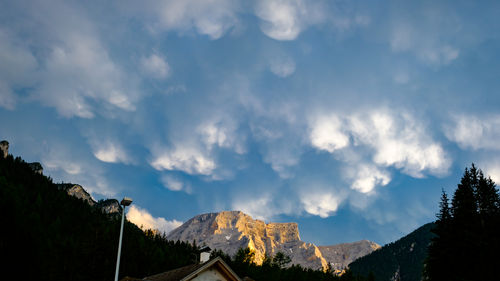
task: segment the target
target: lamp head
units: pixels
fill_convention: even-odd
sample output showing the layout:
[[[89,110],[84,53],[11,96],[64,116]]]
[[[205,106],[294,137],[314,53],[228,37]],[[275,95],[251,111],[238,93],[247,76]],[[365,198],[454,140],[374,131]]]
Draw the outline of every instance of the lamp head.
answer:
[[[120,204],[124,206],[128,206],[132,203],[132,199],[127,197],[124,197],[120,203]]]

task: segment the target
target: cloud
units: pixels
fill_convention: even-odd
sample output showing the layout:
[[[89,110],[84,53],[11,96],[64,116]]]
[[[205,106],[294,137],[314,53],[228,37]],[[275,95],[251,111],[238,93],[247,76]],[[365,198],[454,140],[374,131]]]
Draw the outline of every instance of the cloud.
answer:
[[[485,166],[485,174],[491,178],[497,185],[500,184],[500,163],[492,163],[494,164],[489,164]]]
[[[339,205],[342,201],[340,197],[328,192],[323,193],[317,192],[318,193],[313,192],[309,192],[304,194],[300,197],[304,209],[307,213],[325,218],[331,215],[338,209]]]
[[[156,79],[165,79],[170,75],[171,71],[170,67],[164,57],[156,53],[152,53],[149,57],[145,57],[141,58],[140,65],[144,73]]]
[[[419,4],[411,5],[403,10],[395,9],[396,13],[390,22],[389,41],[392,51],[397,52],[408,52],[412,53],[421,61],[430,65],[446,65],[459,58],[460,52],[457,35],[461,25],[461,20],[453,9],[440,7],[440,5],[429,5],[423,2]],[[412,10],[411,14],[407,13],[410,8]],[[442,14],[448,14],[444,18]]]
[[[283,78],[287,77],[291,75],[295,72],[295,63],[292,58],[288,57],[284,57],[286,58],[276,58],[270,61],[270,68],[271,72],[278,76]]]
[[[197,133],[201,136],[203,142],[208,150],[211,150],[215,147],[230,149],[233,149],[236,153],[240,154],[244,154],[246,150],[244,142],[244,137],[241,133],[239,134],[237,133],[238,125],[235,120],[229,117],[219,116],[208,120],[203,122],[199,125],[197,129]]]
[[[372,165],[361,164],[361,165],[351,168],[348,174],[353,181],[351,188],[358,191],[362,193],[368,193],[372,191],[376,186],[384,186],[388,184],[391,179],[390,175],[386,172],[379,169],[376,166]]]
[[[432,140],[423,126],[416,121],[412,116],[406,113],[396,113],[382,109],[361,113],[351,113],[340,118],[338,113],[319,114],[309,122],[309,139],[312,147],[332,153],[345,167],[345,177],[350,183],[351,188],[363,193],[369,193],[377,186],[387,185],[391,179],[391,175],[383,168],[388,167],[394,167],[411,176],[419,178],[428,173],[439,176],[445,174],[449,169],[451,162],[440,144]]]
[[[189,194],[192,192],[191,186],[190,185],[185,183],[179,178],[172,175],[163,175],[161,178],[161,182],[163,183],[164,187],[172,191],[184,191]]]
[[[154,158],[151,162],[152,167],[158,170],[177,170],[185,172],[189,174],[211,175],[217,166],[213,160],[198,148],[185,145],[180,145],[177,147],[164,152],[156,153]]]
[[[117,163],[121,162],[126,164],[131,162],[128,155],[119,144],[108,141],[104,143],[96,145],[94,152],[94,156],[98,159],[104,162],[113,163]]]
[[[121,8],[128,11],[132,17],[139,17],[155,31],[176,31],[182,34],[194,29],[199,34],[210,36],[211,39],[217,39],[223,36],[229,30],[238,24],[237,12],[239,8],[239,2],[231,0],[213,0],[207,1],[185,0],[170,0],[164,1],[151,0],[147,1],[143,1],[139,4],[134,1],[130,1]]]
[[[335,115],[331,115],[329,116],[322,116],[314,120],[310,126],[312,127],[309,138],[313,147],[333,153],[336,150],[346,147],[350,144],[349,136],[345,134],[342,130],[342,123],[339,117]]]
[[[111,57],[109,50],[100,38],[101,34],[93,21],[87,18],[84,9],[63,1],[53,1],[50,5],[32,2],[10,5],[9,15],[16,15],[25,19],[21,24],[13,24],[11,32],[20,37],[16,39],[0,34],[1,47],[0,52],[10,59],[2,61],[2,65],[12,67],[7,76],[0,72],[1,77],[7,77],[7,82],[0,78],[0,87],[11,89],[11,94],[5,95],[2,103],[12,107],[12,88],[18,86],[17,81],[23,81],[21,88],[29,101],[36,100],[47,106],[54,107],[62,116],[69,117],[93,118],[96,113],[107,114],[115,110],[135,111],[135,103],[140,96],[131,74],[123,70]]]
[[[260,29],[268,36],[277,40],[293,40],[297,38],[301,31],[310,25],[320,23],[325,20],[324,10],[320,2],[313,2],[298,0],[287,1],[285,0],[261,0],[256,3],[255,13],[261,20]]]
[[[500,139],[500,116],[496,115],[480,118],[479,116],[467,115],[460,115],[452,118],[454,124],[445,128],[445,133],[448,139],[457,143],[461,148],[474,150],[483,149],[500,150],[500,144],[498,140]]]
[[[178,221],[174,219],[174,220],[169,221],[162,217],[154,217],[146,210],[138,207],[134,204],[129,208],[126,216],[129,221],[135,224],[145,230],[148,229],[155,229],[167,234],[176,228],[182,225],[182,222]]]
[[[95,37],[76,33],[62,37],[63,44],[51,47],[51,51],[46,61],[46,67],[42,78],[43,82],[37,92],[42,103],[55,107],[61,115],[68,117],[76,116],[84,118],[92,118],[96,113],[91,101],[101,102],[115,108],[128,111],[134,111],[135,92],[125,88],[126,79],[124,74],[110,59],[106,50]]]
[[[0,28],[0,107],[12,110],[14,109],[17,102],[17,98],[13,89],[19,86],[25,86],[33,84],[33,75],[37,66],[37,62],[35,58],[24,43],[13,35],[7,30]]]
[[[442,175],[447,172],[451,164],[444,150],[440,144],[434,141],[428,136],[424,127],[408,114],[393,114],[383,111],[374,111],[366,115],[364,114],[352,116],[349,121],[349,126],[356,145],[366,145],[374,150],[373,160],[376,164],[384,166],[393,166],[414,177],[423,177],[424,170],[435,175]]]

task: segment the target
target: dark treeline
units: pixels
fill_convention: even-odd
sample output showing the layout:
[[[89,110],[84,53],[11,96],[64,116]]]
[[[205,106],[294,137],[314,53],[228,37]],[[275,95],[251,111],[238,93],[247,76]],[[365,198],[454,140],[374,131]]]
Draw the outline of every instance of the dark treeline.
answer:
[[[106,215],[99,210],[57,188],[50,178],[36,173],[19,156],[15,159],[10,155],[4,159],[0,157],[0,224],[2,228],[0,232],[0,252],[4,258],[0,266],[4,278],[13,277],[22,280],[113,280],[115,268],[120,224],[120,217]],[[125,276],[144,277],[184,266],[196,262],[199,252],[199,247],[183,242],[168,241],[164,235],[149,231],[144,232],[132,223],[127,222],[125,226],[120,271],[120,278]],[[286,267],[289,261],[285,255],[269,259],[261,266],[254,265],[248,258],[249,252],[242,250],[232,259],[217,250],[213,255],[221,255],[240,276],[248,276],[256,280],[340,280],[345,281],[356,280],[361,281],[366,279],[353,276],[349,271],[341,277],[336,277],[330,272],[307,269],[297,266]]]
[[[17,276],[21,280],[113,280],[115,271],[120,223],[120,216],[107,216],[99,210],[57,188],[50,178],[34,173],[28,165],[19,157],[14,159],[10,155],[5,159],[0,158],[0,224],[2,229],[0,233],[0,252],[5,260],[0,265],[3,276]],[[196,259],[197,248],[187,243],[167,241],[165,236],[143,231],[128,221],[124,228],[124,237],[120,270],[120,276],[138,276],[142,277],[193,263]]]
[[[441,198],[439,215],[434,231],[436,235],[429,248],[428,257],[424,271],[425,280],[461,280],[465,281],[480,280],[498,280],[498,271],[500,264],[500,204],[499,193],[493,181],[485,176],[481,170],[472,165],[471,169],[466,169],[463,176],[454,193],[450,204],[448,196],[444,191]]]
[[[257,265],[252,262],[254,258],[254,253],[248,248],[244,249],[240,249],[232,258],[221,251],[216,250],[211,252],[211,258],[219,256],[241,277],[248,276],[255,280],[264,281],[284,280],[305,281],[315,280],[316,281],[371,281],[375,280],[371,275],[367,278],[357,275],[356,276],[349,270],[340,276],[335,275],[331,267],[325,271],[318,269],[316,270],[303,268],[299,265],[290,265],[291,259],[281,252],[276,253],[274,257],[266,257],[261,265]]]
[[[396,241],[383,246],[382,248],[356,260],[349,265],[353,273],[368,276],[371,272],[377,281],[401,280],[408,281],[418,281],[422,280],[422,271],[424,262],[427,257],[427,248],[431,240],[435,235],[430,231],[435,227],[434,223],[429,223],[420,227],[406,236]]]

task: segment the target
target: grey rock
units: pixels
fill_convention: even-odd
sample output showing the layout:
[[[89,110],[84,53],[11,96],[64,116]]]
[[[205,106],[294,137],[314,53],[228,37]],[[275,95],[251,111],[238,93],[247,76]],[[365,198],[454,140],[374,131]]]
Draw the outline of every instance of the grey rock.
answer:
[[[121,213],[122,208],[118,200],[114,199],[107,199],[105,200],[101,200],[96,203],[96,207],[102,211],[103,213],[110,214],[116,214],[120,215]]]
[[[31,162],[33,163],[28,163],[29,167],[36,173],[41,174],[39,175],[43,174],[43,166],[38,162]]]
[[[58,188],[65,191],[70,195],[83,200],[87,202],[89,205],[93,206],[97,203],[96,202],[91,196],[81,185],[69,183],[60,183],[62,184],[57,184]]]
[[[272,256],[278,252],[282,252],[290,257],[293,264],[299,264],[307,268],[318,269],[326,269],[329,262],[336,271],[345,268],[349,262],[356,258],[371,252],[381,246],[369,241],[363,241],[330,246],[319,247],[311,243],[307,243],[300,240],[299,232],[297,223],[266,223],[260,220],[255,220],[251,217],[239,211],[225,211],[218,213],[211,213],[195,216],[173,231],[167,237],[168,239],[192,242],[196,239],[197,245],[206,245],[213,249],[218,249],[232,256],[241,248],[248,247],[255,252],[255,263],[261,264],[265,256]]]
[[[0,143],[0,156],[4,158],[6,158],[8,156],[9,142],[5,140],[2,140]]]

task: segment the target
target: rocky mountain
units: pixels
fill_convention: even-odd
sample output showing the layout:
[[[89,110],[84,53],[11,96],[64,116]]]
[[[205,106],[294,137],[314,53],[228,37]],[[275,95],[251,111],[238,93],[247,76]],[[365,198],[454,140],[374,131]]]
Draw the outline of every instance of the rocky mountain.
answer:
[[[238,249],[248,247],[255,252],[255,262],[260,265],[266,255],[271,256],[278,252],[282,252],[291,257],[292,264],[299,264],[305,267],[314,269],[325,268],[330,264],[334,270],[342,270],[352,261],[361,256],[372,252],[381,246],[369,241],[362,241],[330,246],[318,246],[305,242],[300,239],[297,223],[266,223],[260,220],[256,220],[240,211],[225,211],[218,213],[211,213],[195,216],[170,233],[167,238],[171,240],[194,241],[199,245],[205,244],[213,249],[219,249],[230,255],[234,255]]]
[[[111,199],[101,200],[97,202],[91,196],[81,185],[69,183],[61,183],[56,185],[58,189],[66,191],[70,195],[85,201],[91,206],[95,207],[99,209],[104,213],[109,214],[121,214],[121,207],[117,199]]]
[[[333,268],[338,269],[347,268],[349,264],[359,258],[367,255],[381,248],[381,246],[371,241],[365,240],[349,243],[344,243],[335,245],[327,246],[318,246],[323,256],[327,261],[331,262]]]

